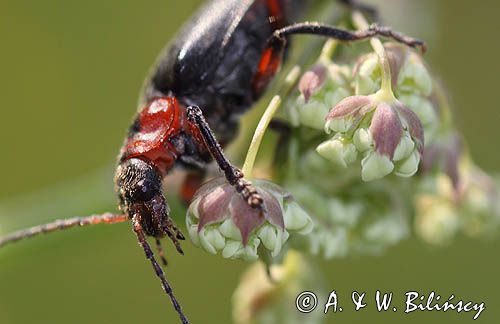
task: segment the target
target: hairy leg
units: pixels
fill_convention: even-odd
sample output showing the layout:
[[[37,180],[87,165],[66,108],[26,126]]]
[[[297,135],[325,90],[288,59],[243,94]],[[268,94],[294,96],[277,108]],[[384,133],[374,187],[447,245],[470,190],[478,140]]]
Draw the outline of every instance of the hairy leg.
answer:
[[[146,257],[150,261],[157,276],[160,280],[163,288],[166,293],[170,298],[172,303],[180,318],[182,323],[187,324],[188,321],[182,310],[182,309],[175,296],[169,283],[166,278],[164,273],[162,269],[157,262],[151,249],[151,248],[147,242],[145,234],[141,224],[141,215],[134,215],[132,220],[133,224],[133,230],[137,237],[139,243],[143,249]]]
[[[240,169],[231,164],[224,154],[221,147],[210,128],[204,117],[200,108],[196,106],[191,106],[187,108],[188,120],[198,129],[204,141],[206,147],[224,174],[227,180],[242,196],[252,208],[257,208],[264,212],[265,210],[262,197],[258,193],[254,186],[248,180],[244,179],[244,175]]]

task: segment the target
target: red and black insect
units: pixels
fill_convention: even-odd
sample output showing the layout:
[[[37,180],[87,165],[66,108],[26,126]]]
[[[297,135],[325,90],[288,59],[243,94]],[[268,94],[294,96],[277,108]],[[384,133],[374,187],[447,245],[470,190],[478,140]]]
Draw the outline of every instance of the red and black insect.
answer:
[[[230,142],[236,134],[240,116],[258,100],[281,65],[289,36],[296,34],[310,34],[350,41],[365,39],[377,35],[389,37],[413,47],[424,45],[420,41],[410,38],[384,27],[374,26],[364,31],[349,31],[313,22],[287,24],[298,19],[311,0],[214,0],[207,3],[183,29],[161,57],[154,72],[147,82],[139,111],[132,124],[119,155],[115,179],[120,208],[124,214],[120,215],[108,214],[64,220],[17,232],[0,239],[0,246],[24,238],[69,227],[103,223],[114,223],[131,220],[138,240],[184,324],[188,322],[146,240],[147,235],[155,238],[160,257],[166,265],[159,241],[168,236],[178,251],[182,253],[179,241],[185,238],[169,216],[169,209],[163,194],[162,181],[166,174],[176,166],[186,169],[187,173],[181,194],[184,201],[189,201],[204,179],[207,164],[214,160],[228,180],[251,206],[265,212],[261,197],[238,168],[231,164],[220,148]],[[345,4],[353,5],[352,1],[342,0]]]

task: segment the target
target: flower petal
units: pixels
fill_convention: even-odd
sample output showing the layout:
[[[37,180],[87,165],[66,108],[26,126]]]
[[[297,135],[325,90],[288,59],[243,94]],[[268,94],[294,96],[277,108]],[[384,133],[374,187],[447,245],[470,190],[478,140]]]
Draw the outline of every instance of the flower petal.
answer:
[[[220,186],[226,182],[228,181],[223,177],[216,177],[204,183],[196,192],[192,199],[192,201],[193,201],[199,197],[203,196],[207,194],[213,190],[215,188]]]
[[[327,69],[324,65],[318,64],[314,66],[310,70],[304,73],[299,82],[298,87],[299,91],[301,92],[304,97],[305,102],[307,103],[312,94],[319,90],[324,83],[327,75]]]
[[[424,133],[422,124],[420,120],[416,114],[410,109],[401,103],[396,104],[396,108],[402,116],[406,122],[408,126],[410,135],[415,142],[417,149],[421,155],[423,154],[424,142]]]
[[[390,66],[392,86],[395,88],[397,84],[399,75],[402,68],[405,64],[409,55],[408,47],[401,44],[395,43],[388,43],[384,45],[384,46],[388,59]]]
[[[230,202],[233,195],[237,195],[236,191],[228,184],[224,185],[213,188],[211,192],[203,195],[199,203],[198,208],[199,219],[198,228],[198,232],[206,225],[215,223],[220,222],[228,217],[229,217],[228,206]]]
[[[368,96],[351,96],[342,100],[334,107],[329,112],[326,117],[326,121],[338,118],[356,117],[362,108],[368,106],[372,103],[372,99]]]
[[[280,228],[284,231],[285,227],[283,213],[283,212],[279,203],[277,199],[271,194],[265,190],[259,188],[258,192],[263,199],[266,210],[265,218],[273,225]]]
[[[245,247],[248,243],[249,237],[253,230],[262,225],[265,220],[265,216],[259,209],[250,207],[246,201],[239,195],[233,195],[233,196],[229,205],[229,211],[234,223],[240,231],[242,238],[242,242]]]
[[[392,160],[395,151],[400,141],[403,132],[403,128],[397,112],[391,106],[384,102],[382,102],[377,107],[371,122],[370,130],[375,146],[376,153],[387,156]]]

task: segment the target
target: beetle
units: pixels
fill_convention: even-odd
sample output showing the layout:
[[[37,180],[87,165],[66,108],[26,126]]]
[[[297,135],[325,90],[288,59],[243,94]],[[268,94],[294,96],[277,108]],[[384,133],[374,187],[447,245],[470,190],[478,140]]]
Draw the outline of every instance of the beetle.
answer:
[[[296,34],[308,34],[333,38],[343,41],[355,41],[377,36],[389,37],[413,47],[424,46],[421,41],[405,36],[388,28],[375,25],[364,31],[350,31],[314,22],[289,23],[296,20],[312,0],[212,0],[202,7],[183,28],[177,37],[164,51],[146,82],[139,110],[132,123],[119,154],[115,177],[116,189],[122,214],[106,214],[62,220],[13,233],[0,239],[0,246],[24,238],[71,227],[106,223],[111,224],[130,220],[138,240],[178,313],[183,324],[188,322],[146,238],[150,236],[155,239],[159,255],[166,266],[160,240],[167,237],[172,241],[178,252],[183,253],[179,241],[185,238],[170,217],[168,205],[163,194],[163,179],[175,166],[188,170],[180,193],[184,201],[189,201],[205,178],[207,165],[214,160],[228,181],[251,207],[266,212],[262,199],[250,181],[246,180],[242,172],[225,157],[222,147],[231,142],[237,132],[240,116],[252,107],[262,95],[284,60],[289,37]],[[359,9],[368,9],[350,0],[341,0],[346,4]]]

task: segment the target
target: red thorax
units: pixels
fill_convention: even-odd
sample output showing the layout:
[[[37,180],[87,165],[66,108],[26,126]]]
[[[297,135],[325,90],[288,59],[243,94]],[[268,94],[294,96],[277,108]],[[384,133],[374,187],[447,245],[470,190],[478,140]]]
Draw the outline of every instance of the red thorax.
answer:
[[[202,143],[200,135],[196,127],[187,120],[186,112],[186,108],[178,103],[177,99],[172,96],[167,97],[156,98],[143,108],[138,114],[139,131],[132,134],[127,140],[122,150],[122,160],[133,158],[144,158],[153,163],[160,171],[164,175],[172,168],[179,155],[178,150],[170,140],[180,133],[183,132],[195,137],[196,143]]]

